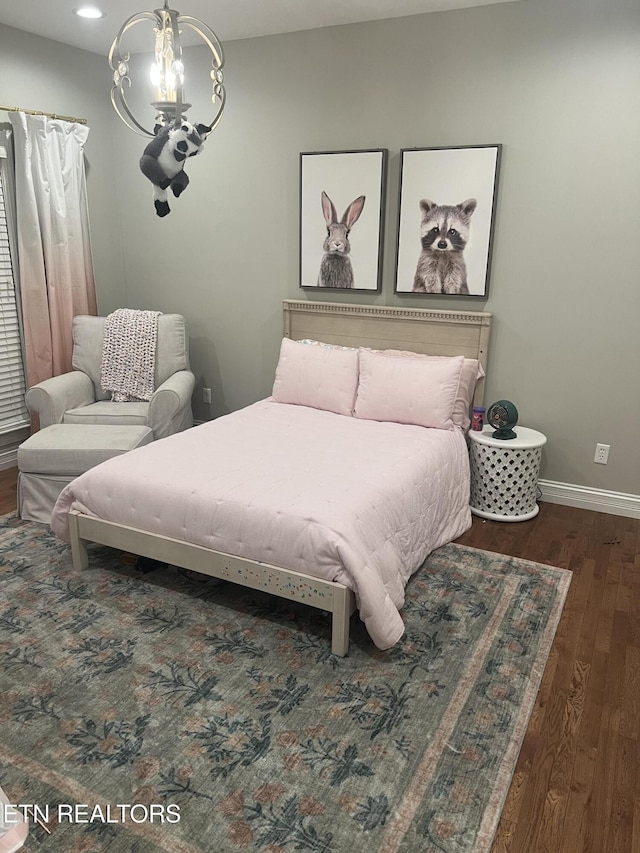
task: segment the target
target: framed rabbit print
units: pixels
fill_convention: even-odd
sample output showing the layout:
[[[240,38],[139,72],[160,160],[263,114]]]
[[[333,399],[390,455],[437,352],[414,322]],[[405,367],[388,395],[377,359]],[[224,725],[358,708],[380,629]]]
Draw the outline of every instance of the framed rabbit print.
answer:
[[[483,297],[487,296],[500,150],[501,145],[480,145],[472,147],[415,149],[403,149],[401,163],[398,243],[395,293]]]
[[[304,152],[300,154],[300,286],[304,288],[379,292],[381,288],[382,253],[387,153],[385,149],[327,152]]]

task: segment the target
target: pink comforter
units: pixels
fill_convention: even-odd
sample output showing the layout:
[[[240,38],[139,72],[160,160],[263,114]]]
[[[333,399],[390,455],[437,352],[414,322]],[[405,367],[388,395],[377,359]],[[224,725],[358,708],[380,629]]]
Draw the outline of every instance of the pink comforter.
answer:
[[[79,476],[62,491],[52,514],[52,528],[60,538],[69,541],[67,513],[72,508],[93,516],[240,556],[339,582],[354,590],[361,618],[374,642],[382,650],[395,644],[405,631],[400,614],[407,580],[432,550],[462,534],[470,526],[468,457],[464,435],[457,429],[448,431],[357,419],[304,407],[264,400],[234,413],[155,442],[108,461]]]

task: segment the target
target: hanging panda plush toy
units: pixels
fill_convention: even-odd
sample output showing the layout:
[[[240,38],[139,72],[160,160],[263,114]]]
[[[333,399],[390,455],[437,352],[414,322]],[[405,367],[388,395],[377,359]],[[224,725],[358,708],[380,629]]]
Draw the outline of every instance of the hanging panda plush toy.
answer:
[[[184,170],[186,158],[194,156],[201,152],[203,144],[211,128],[202,124],[194,125],[184,119],[162,126],[157,124],[154,138],[146,147],[140,161],[140,168],[143,173],[154,185],[154,204],[158,216],[164,217],[171,211],[167,199],[167,191],[170,187],[176,199],[189,184],[189,179]]]

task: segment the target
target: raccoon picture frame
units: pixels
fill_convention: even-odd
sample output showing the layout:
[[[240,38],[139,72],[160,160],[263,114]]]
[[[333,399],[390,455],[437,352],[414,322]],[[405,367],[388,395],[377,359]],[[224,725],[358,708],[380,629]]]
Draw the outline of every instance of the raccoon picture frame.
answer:
[[[412,148],[401,150],[395,288],[396,294],[486,297],[488,289],[501,147],[500,143],[461,147]]]
[[[300,287],[339,291],[357,291],[380,292],[382,277],[382,254],[388,149],[366,149],[368,150],[301,152],[300,160]]]

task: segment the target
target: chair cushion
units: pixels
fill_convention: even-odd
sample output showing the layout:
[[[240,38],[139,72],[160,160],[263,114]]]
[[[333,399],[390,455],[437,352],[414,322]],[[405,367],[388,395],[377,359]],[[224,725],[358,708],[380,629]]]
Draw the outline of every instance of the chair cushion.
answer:
[[[72,365],[75,370],[79,370],[90,376],[94,385],[97,400],[109,399],[110,395],[103,392],[100,384],[103,339],[106,318],[83,315],[75,316],[72,324],[73,348]],[[188,345],[186,324],[182,314],[161,314],[158,318],[158,333],[156,353],[155,382],[156,388],[176,372],[189,368]]]
[[[147,444],[153,441],[153,433],[148,427],[134,426],[107,426],[63,424],[54,424],[34,434],[18,447],[18,467],[21,472],[39,474],[78,475],[108,459]]]
[[[63,414],[63,424],[106,425],[131,425],[146,426],[148,415],[149,403],[145,402],[115,403],[108,401],[103,401],[68,410]]]

